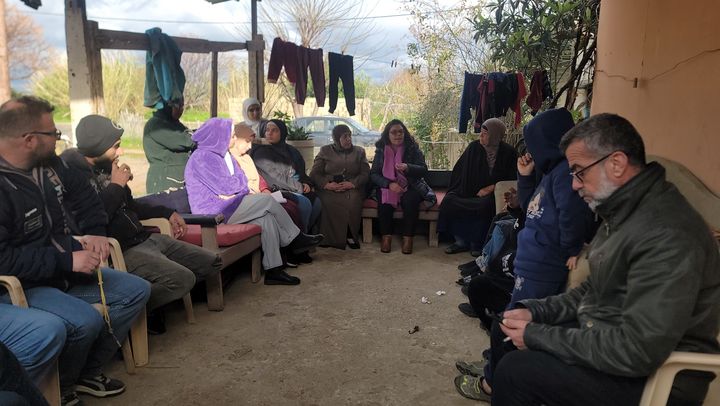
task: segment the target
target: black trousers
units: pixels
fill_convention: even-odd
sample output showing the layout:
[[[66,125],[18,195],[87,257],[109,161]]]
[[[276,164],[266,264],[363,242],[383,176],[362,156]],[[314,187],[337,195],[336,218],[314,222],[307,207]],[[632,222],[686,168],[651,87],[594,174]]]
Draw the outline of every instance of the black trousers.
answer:
[[[510,300],[514,282],[512,278],[505,277],[486,273],[480,273],[471,279],[468,286],[468,296],[469,302],[487,330],[491,332],[492,319],[486,315],[485,310],[497,313],[504,311]]]
[[[39,391],[32,382],[27,374],[11,351],[0,342],[0,405],[17,406],[21,405],[40,406],[45,406],[47,403]]]
[[[642,395],[646,378],[632,378],[609,375],[593,369],[567,364],[547,353],[539,351],[525,350],[507,353],[498,365],[493,382],[492,406],[532,406],[537,405],[566,406],[637,406]]]
[[[308,69],[309,68],[313,86],[314,93],[318,107],[323,107],[326,95],[324,66],[323,59],[323,49],[312,49],[301,46],[298,46],[298,55],[297,80],[295,87],[296,100],[298,104],[303,105],[305,101],[307,93]]]
[[[409,189],[401,196],[400,205],[403,211],[402,230],[402,236],[414,236],[415,228],[418,220],[419,206],[423,199],[419,192],[413,189]],[[381,235],[389,235],[393,234],[393,214],[395,209],[391,205],[380,202],[378,209],[378,223]]]
[[[350,115],[355,115],[355,94],[353,64],[353,57],[349,55],[343,55],[331,52],[328,52],[329,76],[329,113],[333,113],[337,107],[338,91],[338,80],[342,79],[344,95],[347,109]]]

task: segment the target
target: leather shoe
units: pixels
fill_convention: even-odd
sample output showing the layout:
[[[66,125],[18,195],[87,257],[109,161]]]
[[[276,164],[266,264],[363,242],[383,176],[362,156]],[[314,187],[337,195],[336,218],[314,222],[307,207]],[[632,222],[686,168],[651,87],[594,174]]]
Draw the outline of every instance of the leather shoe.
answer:
[[[474,260],[465,263],[458,266],[458,269],[463,277],[466,276],[472,275],[480,272],[480,268],[479,267]]]
[[[384,253],[389,253],[391,250],[392,239],[392,235],[384,235],[382,236],[381,247],[381,252]]]
[[[403,236],[402,253],[405,254],[411,254],[413,250],[413,237]]]
[[[461,313],[462,313],[469,317],[476,318],[480,317],[478,315],[469,303],[462,303],[457,306]]]
[[[445,248],[444,252],[447,254],[454,254],[462,252],[468,251],[468,247],[466,246],[454,243],[449,246]]]
[[[318,245],[323,239],[325,235],[319,234],[314,235],[306,234],[301,232],[289,245],[290,251],[296,254],[308,251],[310,249]]]
[[[288,274],[282,269],[284,267],[280,267],[274,268],[266,271],[264,282],[265,285],[297,285],[301,282],[299,278],[292,276]]]

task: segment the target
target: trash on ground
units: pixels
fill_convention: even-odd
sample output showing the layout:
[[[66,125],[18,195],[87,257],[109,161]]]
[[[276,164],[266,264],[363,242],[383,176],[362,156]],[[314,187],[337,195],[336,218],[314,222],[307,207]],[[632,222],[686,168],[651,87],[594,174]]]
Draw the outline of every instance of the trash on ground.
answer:
[[[430,304],[431,302],[428,298],[423,296],[421,299],[421,302],[425,304]]]
[[[413,329],[408,331],[408,334],[413,334],[417,332],[419,332],[419,325],[418,327],[417,325],[413,327]]]
[[[441,290],[440,290],[436,292],[436,295],[441,296],[446,294],[446,292]]]

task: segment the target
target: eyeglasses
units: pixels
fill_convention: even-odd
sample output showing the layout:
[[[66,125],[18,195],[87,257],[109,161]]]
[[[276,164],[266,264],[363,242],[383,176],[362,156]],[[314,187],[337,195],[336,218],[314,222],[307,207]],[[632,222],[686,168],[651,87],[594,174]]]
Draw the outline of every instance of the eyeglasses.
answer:
[[[61,131],[56,129],[57,130],[45,132],[39,131],[33,131],[23,134],[23,137],[28,135],[29,134],[38,134],[42,135],[51,136],[55,138],[56,140],[60,140],[62,136],[62,132]]]
[[[584,181],[583,179],[584,173],[594,166],[595,166],[608,158],[617,151],[614,151],[610,153],[597,160],[590,164],[584,167],[579,170],[571,171],[569,174],[574,177],[581,183],[585,182]]]

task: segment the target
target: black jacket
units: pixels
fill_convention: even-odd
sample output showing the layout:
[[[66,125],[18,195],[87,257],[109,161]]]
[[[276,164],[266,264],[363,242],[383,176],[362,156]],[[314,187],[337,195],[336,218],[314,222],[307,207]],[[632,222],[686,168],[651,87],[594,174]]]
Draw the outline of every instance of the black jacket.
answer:
[[[88,180],[101,199],[109,220],[107,230],[108,236],[117,239],[122,247],[123,251],[145,241],[151,234],[141,225],[140,220],[151,218],[169,218],[174,211],[163,206],[154,206],[141,203],[134,200],[128,186],[123,187],[114,183],[110,183],[110,176],[108,172],[97,167],[92,167],[76,148],[64,151],[61,157],[74,169],[83,175],[84,179]]]
[[[72,238],[73,234],[104,235],[107,218],[99,198],[93,191],[86,179],[80,176],[60,158],[55,156],[44,165],[27,172],[16,169],[0,158],[0,274],[17,276],[25,288],[37,286],[52,286],[64,289],[81,276],[72,272],[72,252],[81,249],[80,244]],[[72,224],[68,215],[69,210],[82,214],[76,223]]]

